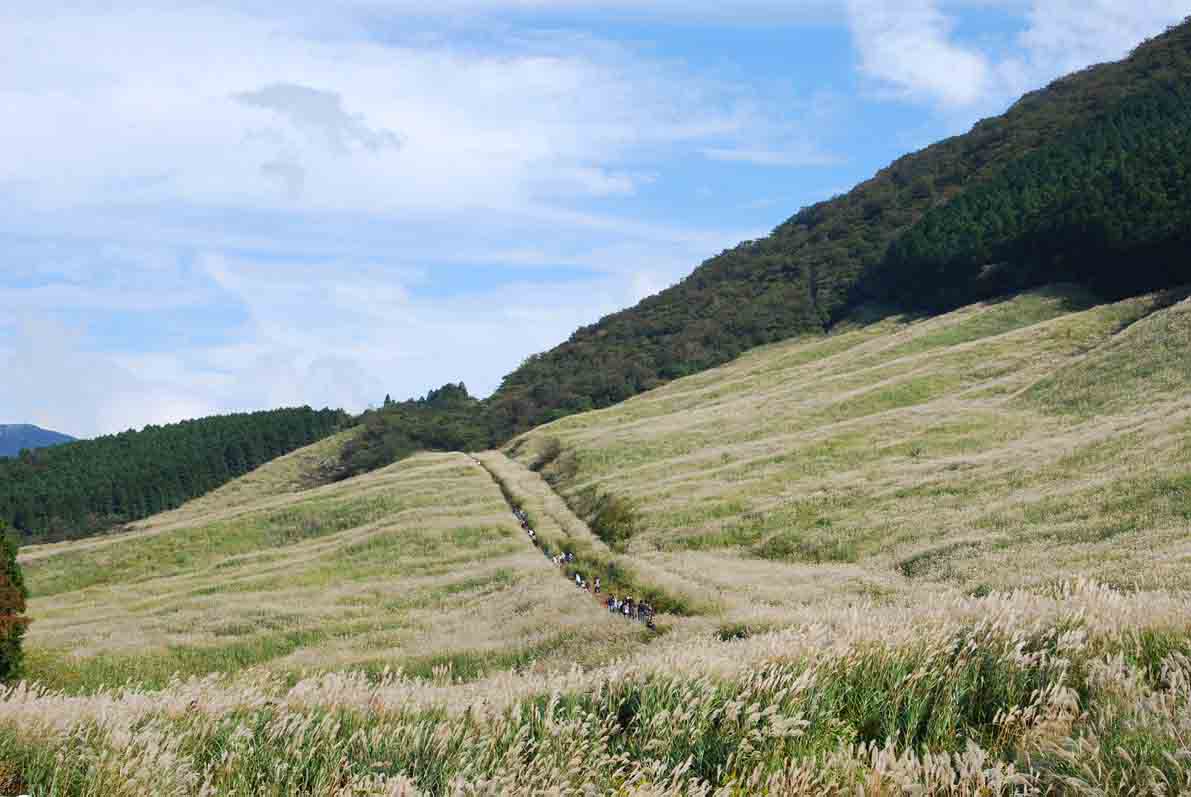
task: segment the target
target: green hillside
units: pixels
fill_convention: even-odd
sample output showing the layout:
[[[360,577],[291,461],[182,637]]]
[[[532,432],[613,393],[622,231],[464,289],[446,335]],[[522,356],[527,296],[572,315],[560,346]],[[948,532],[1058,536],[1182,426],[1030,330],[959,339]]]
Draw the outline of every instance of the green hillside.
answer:
[[[559,347],[531,358],[507,377],[489,403],[495,441],[569,413],[610,405],[669,380],[728,361],[751,347],[831,327],[863,301],[878,299],[910,307],[949,309],[1010,290],[1062,280],[1078,281],[1118,298],[1188,281],[1186,211],[1191,205],[1187,173],[1187,86],[1191,78],[1191,25],[1190,21],[1139,47],[1127,60],[1083,70],[1022,98],[1003,115],[981,121],[970,132],[905,156],[843,196],[803,209],[763,239],[745,242],[705,262],[679,284],[579,331]],[[1146,271],[1135,271],[1136,255],[1146,256]],[[984,266],[1008,262],[985,275]]]
[[[347,419],[343,412],[305,407],[205,418],[121,433],[24,453],[21,457],[0,461],[0,518],[14,527],[26,542],[82,537],[177,506],[298,447],[309,444],[335,431]]]

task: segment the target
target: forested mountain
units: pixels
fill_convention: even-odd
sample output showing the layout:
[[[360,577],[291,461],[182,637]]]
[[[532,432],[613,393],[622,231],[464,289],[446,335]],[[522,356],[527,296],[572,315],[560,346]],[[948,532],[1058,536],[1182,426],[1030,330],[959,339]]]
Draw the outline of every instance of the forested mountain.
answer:
[[[0,458],[5,457],[15,456],[23,449],[37,449],[74,441],[73,437],[55,431],[47,430],[31,424],[0,424]]]
[[[118,524],[145,517],[202,494],[274,458],[332,433],[348,419],[342,411],[304,407],[212,417],[122,433],[22,453],[18,458],[0,461],[0,518],[14,527],[25,541],[45,541],[85,536]]]
[[[865,301],[883,300],[914,308],[943,309],[1001,289],[1024,287],[1056,278],[1080,281],[1116,297],[1191,279],[1191,264],[1167,257],[1184,245],[1188,206],[1186,87],[1191,81],[1191,20],[1142,45],[1125,61],[1089,68],[1024,97],[1002,116],[983,120],[969,132],[902,158],[844,196],[803,209],[764,239],[748,241],[709,260],[676,286],[579,330],[561,346],[531,358],[509,375],[488,402],[489,424],[496,442],[540,423],[578,411],[607,406],[673,378],[725,362],[750,347],[829,326]],[[1103,247],[1107,252],[1083,269],[1071,263]],[[1156,265],[1136,271],[1133,261],[1143,255]]]

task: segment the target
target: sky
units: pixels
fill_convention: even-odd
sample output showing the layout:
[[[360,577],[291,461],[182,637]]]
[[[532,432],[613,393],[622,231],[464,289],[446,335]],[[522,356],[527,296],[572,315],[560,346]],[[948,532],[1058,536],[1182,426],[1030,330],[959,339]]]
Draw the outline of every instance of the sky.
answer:
[[[458,381],[484,396],[527,356],[564,341],[573,330],[676,282],[704,260],[742,240],[761,237],[802,207],[846,191],[900,155],[961,132],[1070,70],[1125,56],[1136,44],[1191,15],[1191,0],[321,0],[5,1],[0,12],[0,423],[33,423],[84,438],[209,414],[307,404],[358,410]]]

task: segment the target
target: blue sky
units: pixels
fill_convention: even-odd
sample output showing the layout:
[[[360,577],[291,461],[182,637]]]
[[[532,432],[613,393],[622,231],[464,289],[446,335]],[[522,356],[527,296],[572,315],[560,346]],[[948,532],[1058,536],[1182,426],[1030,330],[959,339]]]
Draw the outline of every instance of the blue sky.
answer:
[[[16,0],[0,8],[0,238],[0,422],[31,422],[84,437],[211,413],[307,403],[361,409],[388,393],[401,399],[458,379],[485,395],[526,356],[562,341],[574,328],[674,283],[706,258],[740,240],[763,235],[802,206],[847,190],[895,158],[1004,110],[1017,96],[1076,68],[1124,56],[1138,42],[1191,14],[1191,0],[682,0],[418,0],[139,2]]]

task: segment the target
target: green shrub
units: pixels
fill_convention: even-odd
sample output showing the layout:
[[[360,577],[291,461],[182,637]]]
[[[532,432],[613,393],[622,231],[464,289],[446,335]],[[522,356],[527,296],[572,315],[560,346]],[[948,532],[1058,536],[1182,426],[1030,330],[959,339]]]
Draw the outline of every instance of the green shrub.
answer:
[[[579,469],[579,463],[576,454],[572,451],[566,451],[555,459],[551,466],[542,472],[543,478],[552,486],[558,486],[574,479]]]
[[[534,460],[529,466],[529,469],[535,472],[539,472],[544,468],[557,460],[563,451],[560,440],[555,436],[545,438],[540,450]]]
[[[639,517],[636,508],[630,500],[591,486],[579,492],[574,498],[574,507],[587,523],[595,534],[611,547],[622,549],[638,530]]]

